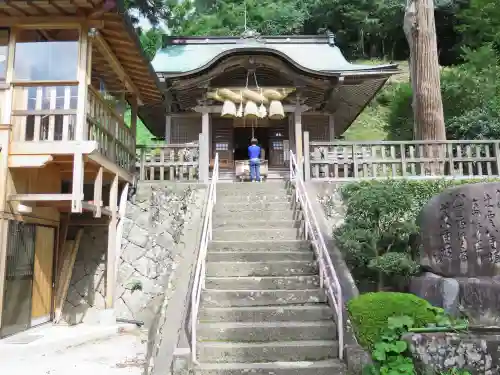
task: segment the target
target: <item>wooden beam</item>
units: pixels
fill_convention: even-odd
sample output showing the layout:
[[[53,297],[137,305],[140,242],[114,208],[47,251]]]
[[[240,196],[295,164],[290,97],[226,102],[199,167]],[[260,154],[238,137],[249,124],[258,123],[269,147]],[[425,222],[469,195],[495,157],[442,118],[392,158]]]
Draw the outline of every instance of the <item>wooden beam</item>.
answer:
[[[99,149],[97,141],[53,141],[31,142],[12,141],[10,145],[9,155],[71,155],[78,152],[84,155],[93,153]]]
[[[76,120],[75,133],[75,139],[80,142],[86,138],[85,131],[87,124],[86,112],[88,88],[87,79],[88,47],[89,49],[88,38],[88,29],[85,25],[80,28],[79,49],[79,54],[77,75],[78,83],[78,96]]]
[[[110,207],[112,215],[108,228],[108,238],[107,261],[106,288],[106,308],[109,309],[114,307],[114,299],[116,279],[116,247],[117,223],[118,211],[117,213],[118,205],[118,184],[119,180],[118,175],[116,175],[111,185],[109,200]]]
[[[204,113],[204,112],[213,113],[218,113],[220,114],[222,110],[222,106],[220,105],[214,105],[210,106],[196,106],[194,109],[195,112]],[[284,112],[289,113],[295,113],[297,109],[298,108],[301,112],[309,111],[310,107],[303,105],[295,106],[297,105],[283,105],[284,111]]]
[[[104,169],[110,172],[119,176],[119,178],[128,182],[133,182],[134,177],[133,174],[121,167],[114,163],[110,160],[98,152],[95,152],[88,155],[88,159],[93,161],[98,164],[104,167]]]
[[[4,27],[14,27],[22,29],[59,29],[78,28],[83,24],[85,24],[92,28],[99,29],[103,29],[105,25],[105,22],[101,20],[90,20],[84,17],[52,16],[53,17],[41,16],[26,16],[20,17],[2,16],[0,19],[0,24]]]
[[[84,198],[83,189],[83,172],[84,168],[83,157],[81,153],[75,153],[74,156],[73,171],[72,192],[71,196],[72,206],[71,210],[75,213],[82,213],[82,202]]]
[[[72,194],[13,194],[8,196],[8,201],[26,202],[49,201],[72,201]]]
[[[124,84],[127,90],[136,96],[139,105],[143,105],[140,92],[135,85],[112,50],[104,39],[101,35],[98,34],[92,38],[96,46],[105,58],[112,69]]]
[[[9,168],[37,168],[44,167],[48,163],[52,161],[53,159],[52,155],[11,155],[8,160],[9,164],[8,163]]]
[[[69,287],[76,258],[79,248],[84,229],[82,227],[78,232],[74,241],[66,241],[65,247],[63,250],[63,256],[61,265],[60,274],[57,275],[58,279],[55,299],[56,303],[55,317],[54,321],[56,324],[60,322]]]
[[[103,204],[102,197],[102,193],[103,171],[103,167],[100,167],[94,182],[94,190],[93,201],[96,207],[96,211],[94,213],[94,217],[100,218],[101,216],[101,209]]]

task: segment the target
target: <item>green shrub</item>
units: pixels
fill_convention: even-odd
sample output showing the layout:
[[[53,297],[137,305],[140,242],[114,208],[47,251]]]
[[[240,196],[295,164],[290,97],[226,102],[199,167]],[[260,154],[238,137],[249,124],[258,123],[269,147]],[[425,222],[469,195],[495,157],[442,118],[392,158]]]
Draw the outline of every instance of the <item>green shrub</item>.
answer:
[[[393,290],[404,291],[405,280],[420,270],[414,260],[414,256],[417,250],[413,243],[418,232],[417,217],[424,205],[434,196],[440,193],[447,188],[467,183],[475,183],[495,180],[420,180],[388,180],[378,181],[365,181],[348,184],[342,187],[341,194],[346,210],[344,224],[334,231],[334,236],[348,266],[361,291],[381,290],[388,286]]]
[[[427,301],[412,294],[392,292],[376,292],[363,294],[356,298],[349,301],[347,306],[353,327],[359,342],[363,347],[373,349],[374,344],[380,341],[382,335],[387,327],[388,318],[402,316],[407,316],[413,319],[413,327],[425,327],[436,322],[435,314]]]

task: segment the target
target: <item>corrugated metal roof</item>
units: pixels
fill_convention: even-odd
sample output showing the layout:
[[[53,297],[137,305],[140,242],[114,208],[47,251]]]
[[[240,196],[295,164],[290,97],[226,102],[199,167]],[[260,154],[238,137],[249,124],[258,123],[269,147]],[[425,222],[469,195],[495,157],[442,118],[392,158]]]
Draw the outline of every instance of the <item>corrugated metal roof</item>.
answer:
[[[255,50],[273,52],[287,57],[300,67],[313,71],[328,73],[357,72],[386,69],[394,65],[366,65],[352,64],[347,61],[338,47],[327,43],[316,44],[310,43],[259,43],[245,42],[236,43],[225,43],[217,44],[213,43],[179,44],[170,45],[158,51],[152,63],[153,67],[157,73],[185,73],[202,68],[226,53],[230,52],[249,51]]]

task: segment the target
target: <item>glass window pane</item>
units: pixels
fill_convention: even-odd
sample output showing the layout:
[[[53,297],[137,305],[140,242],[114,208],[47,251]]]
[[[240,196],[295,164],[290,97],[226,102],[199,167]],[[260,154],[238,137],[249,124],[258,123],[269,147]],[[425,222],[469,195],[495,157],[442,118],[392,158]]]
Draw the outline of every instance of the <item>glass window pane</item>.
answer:
[[[6,75],[7,66],[8,54],[9,32],[8,30],[4,29],[0,29],[0,81],[5,81]]]
[[[78,30],[22,30],[16,41],[15,57],[14,62],[14,79],[22,81],[77,81],[78,51]]]

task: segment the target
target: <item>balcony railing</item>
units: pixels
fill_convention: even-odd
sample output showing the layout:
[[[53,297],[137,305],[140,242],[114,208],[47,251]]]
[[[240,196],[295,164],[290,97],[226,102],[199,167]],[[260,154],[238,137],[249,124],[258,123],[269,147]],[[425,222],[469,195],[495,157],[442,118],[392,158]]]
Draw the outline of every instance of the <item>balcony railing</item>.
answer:
[[[131,131],[122,118],[95,89],[89,86],[86,107],[86,125],[80,138],[76,135],[76,130],[78,98],[76,83],[63,86],[35,85],[26,84],[14,86],[13,109],[13,140],[22,142],[67,141],[73,141],[79,139],[97,141],[100,153],[108,158],[114,163],[129,171],[133,171],[135,160],[135,140]]]
[[[194,181],[199,179],[199,147],[197,143],[188,143],[186,144],[174,144],[142,145],[137,145],[137,160],[136,167],[139,174],[139,179],[143,181]]]
[[[96,90],[89,86],[87,97],[87,104],[86,108],[88,128],[87,139],[97,141],[99,145],[99,150],[101,154],[107,157],[116,164],[125,169],[131,171],[134,165],[135,159],[135,139],[130,128],[125,124],[124,120],[100,94]]]
[[[308,134],[305,134],[304,167],[306,179],[321,179],[343,181],[370,179],[403,178],[413,179],[464,178],[486,178],[499,176],[500,166],[500,141],[469,141],[465,140],[455,141],[402,141],[398,142],[386,141],[362,142],[308,142]]]

